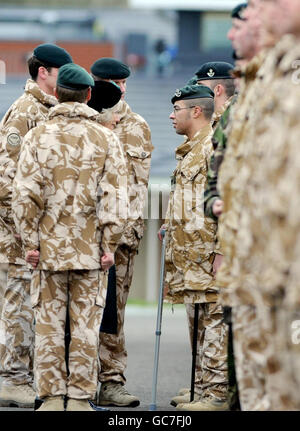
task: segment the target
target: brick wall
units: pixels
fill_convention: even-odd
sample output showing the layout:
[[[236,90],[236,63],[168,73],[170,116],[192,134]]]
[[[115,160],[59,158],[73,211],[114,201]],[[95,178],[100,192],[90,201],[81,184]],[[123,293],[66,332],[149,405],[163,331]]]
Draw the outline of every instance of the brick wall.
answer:
[[[0,41],[0,60],[5,62],[7,75],[20,75],[28,73],[27,64],[27,59],[30,55],[35,47],[44,42],[40,41],[28,42],[18,41]],[[72,57],[74,62],[89,70],[91,64],[97,59],[101,57],[114,57],[114,46],[112,43],[86,42],[81,43],[79,42],[58,42],[56,44],[66,49]]]

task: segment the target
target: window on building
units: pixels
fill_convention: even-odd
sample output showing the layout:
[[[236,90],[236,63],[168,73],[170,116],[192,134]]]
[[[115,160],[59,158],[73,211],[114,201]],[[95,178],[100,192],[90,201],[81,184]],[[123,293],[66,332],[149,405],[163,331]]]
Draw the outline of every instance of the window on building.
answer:
[[[201,22],[200,25],[200,42],[201,50],[205,51],[209,51],[215,48],[225,48],[231,46],[230,42],[227,38],[228,31],[231,27],[231,20],[230,13],[222,12],[206,12],[200,15]]]

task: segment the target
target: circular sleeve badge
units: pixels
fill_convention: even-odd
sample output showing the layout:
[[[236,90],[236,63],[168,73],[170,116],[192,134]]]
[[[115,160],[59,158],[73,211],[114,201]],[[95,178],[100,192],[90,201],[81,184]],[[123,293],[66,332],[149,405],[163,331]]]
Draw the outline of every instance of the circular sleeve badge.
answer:
[[[12,133],[8,135],[7,140],[7,144],[8,144],[13,147],[16,147],[20,145],[21,143],[21,138],[19,134],[15,133]]]

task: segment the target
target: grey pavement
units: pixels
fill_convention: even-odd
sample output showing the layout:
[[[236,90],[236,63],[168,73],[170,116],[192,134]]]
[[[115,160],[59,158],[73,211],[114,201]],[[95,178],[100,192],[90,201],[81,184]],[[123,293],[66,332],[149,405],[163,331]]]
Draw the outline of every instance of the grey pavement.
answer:
[[[125,331],[128,356],[128,366],[125,374],[127,379],[126,387],[128,391],[139,397],[141,404],[135,408],[128,408],[108,407],[112,411],[148,411],[152,400],[152,382],[154,363],[155,340],[157,306],[146,306],[128,305],[126,310],[125,325]],[[187,322],[184,306],[178,305],[173,307],[174,313],[169,305],[164,305],[160,341],[160,347],[156,402],[156,411],[177,411],[170,404],[171,398],[176,395],[179,388],[190,386],[191,364],[192,358],[190,350]],[[31,411],[29,409],[5,408],[1,407],[0,411],[17,411],[24,410]]]

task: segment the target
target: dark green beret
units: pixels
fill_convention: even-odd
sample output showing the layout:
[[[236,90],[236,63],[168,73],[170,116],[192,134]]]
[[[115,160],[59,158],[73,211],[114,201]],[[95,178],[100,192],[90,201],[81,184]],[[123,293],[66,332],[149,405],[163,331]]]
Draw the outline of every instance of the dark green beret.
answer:
[[[232,79],[232,77],[229,72],[235,68],[232,64],[225,62],[217,61],[219,62],[208,62],[202,65],[198,71],[196,73],[197,78],[198,76],[198,80],[204,80],[225,79]]]
[[[188,85],[196,85],[198,80],[198,78],[196,75],[194,76],[188,80],[189,81],[185,84]]]
[[[241,3],[234,8],[231,13],[231,17],[234,18],[242,20],[244,20],[243,15],[242,17],[243,12],[248,6],[248,4],[246,3]]]
[[[126,79],[130,74],[130,70],[128,66],[120,61],[113,58],[102,58],[95,61],[91,68],[91,72],[96,76],[100,78],[107,79]]]
[[[94,81],[90,74],[83,68],[79,65],[72,63],[63,65],[59,70],[57,81],[57,86],[68,89],[73,90],[79,90],[87,88],[94,85]]]
[[[54,67],[58,68],[73,61],[69,53],[64,49],[58,46],[53,44],[46,43],[38,46],[34,49],[33,54],[35,57],[46,65],[50,67]]]
[[[102,81],[96,81],[92,93],[91,98],[88,104],[90,107],[100,112],[104,109],[110,108],[117,104],[121,98],[122,94],[121,90],[119,86],[112,82]]]
[[[181,89],[177,89],[174,95],[171,100],[172,104],[179,100],[197,99],[200,98],[214,98],[214,94],[212,90],[208,87],[203,85],[187,85]]]

